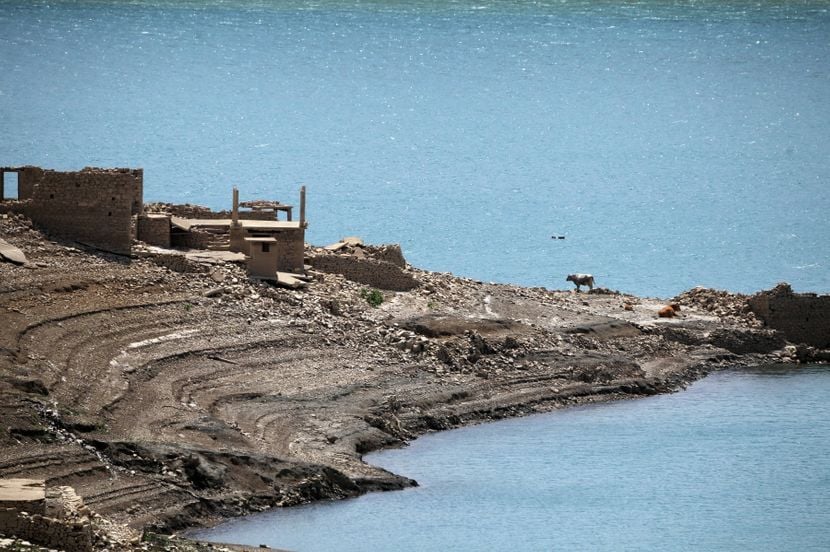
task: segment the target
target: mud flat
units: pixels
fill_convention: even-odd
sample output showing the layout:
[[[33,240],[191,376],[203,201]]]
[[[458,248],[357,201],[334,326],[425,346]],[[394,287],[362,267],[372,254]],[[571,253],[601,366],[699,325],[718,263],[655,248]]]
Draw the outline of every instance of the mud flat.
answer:
[[[417,482],[363,463],[362,455],[377,448],[398,446],[425,432],[582,404],[671,392],[719,367],[823,359],[822,345],[799,345],[791,316],[786,336],[754,316],[747,296],[696,288],[671,300],[681,306],[676,318],[658,318],[664,300],[640,298],[601,289],[583,293],[487,283],[405,266],[402,271],[418,285],[407,292],[381,291],[382,304],[366,285],[312,268],[309,287],[297,291],[249,281],[243,266],[230,262],[204,260],[175,265],[139,246],[133,258],[106,255],[46,239],[24,217],[0,216],[0,236],[27,256],[25,266],[0,262],[0,478],[42,478],[50,485],[72,486],[105,527],[96,533],[99,549],[132,547],[139,530],[166,532],[270,508],[408,487]],[[350,244],[335,254],[371,257],[372,249]],[[777,289],[775,297],[762,303],[767,310],[781,308],[787,289]],[[307,259],[333,253],[307,246]]]

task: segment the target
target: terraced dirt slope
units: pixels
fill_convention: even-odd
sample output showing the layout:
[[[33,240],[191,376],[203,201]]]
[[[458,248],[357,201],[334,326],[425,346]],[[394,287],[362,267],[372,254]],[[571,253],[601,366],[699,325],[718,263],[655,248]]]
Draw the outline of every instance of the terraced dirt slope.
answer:
[[[313,283],[303,292],[247,282],[243,268],[232,264],[211,265],[196,273],[175,273],[146,258],[112,257],[49,241],[18,217],[1,217],[0,236],[25,252],[29,266],[0,265],[0,477],[42,477],[55,484],[72,485],[92,509],[113,520],[137,527],[176,528],[270,507],[408,486],[416,482],[362,463],[361,454],[379,447],[399,445],[423,432],[581,403],[669,391],[717,366],[764,362],[784,341],[745,318],[684,308],[679,319],[657,319],[656,312],[664,303],[600,290],[592,294],[512,287],[407,268],[422,285],[409,293],[386,293],[378,309],[366,303],[364,287],[332,274],[312,273]],[[710,335],[731,337],[714,343]]]

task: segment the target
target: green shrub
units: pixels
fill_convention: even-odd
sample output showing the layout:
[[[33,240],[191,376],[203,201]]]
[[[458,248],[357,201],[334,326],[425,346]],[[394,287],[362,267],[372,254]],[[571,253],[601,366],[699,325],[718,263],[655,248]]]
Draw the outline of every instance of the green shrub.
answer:
[[[371,306],[376,307],[380,306],[384,300],[382,293],[376,289],[367,290],[369,289],[364,289],[361,293],[361,295]]]

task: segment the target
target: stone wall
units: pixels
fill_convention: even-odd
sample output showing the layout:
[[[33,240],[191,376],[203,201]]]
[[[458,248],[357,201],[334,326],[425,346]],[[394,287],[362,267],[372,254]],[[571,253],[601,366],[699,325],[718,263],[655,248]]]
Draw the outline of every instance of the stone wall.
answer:
[[[214,238],[213,234],[207,230],[196,228],[192,228],[187,231],[175,231],[171,233],[170,244],[174,248],[197,249],[207,249]]]
[[[0,167],[0,203],[4,200],[7,192],[5,185],[5,173],[15,173],[17,176],[17,193],[16,197],[10,197],[9,200],[24,200],[32,198],[34,184],[38,181],[43,174],[44,170],[38,167],[32,166],[23,166],[21,167]]]
[[[84,552],[92,550],[93,534],[89,518],[90,512],[73,488],[64,486],[46,488],[43,480],[3,479],[0,484],[0,534],[26,540],[35,544],[71,552]]]
[[[32,198],[35,184],[42,176],[44,172],[42,168],[31,166],[26,166],[17,171],[18,177],[18,199],[23,200]]]
[[[90,173],[101,176],[112,175],[129,175],[130,179],[128,179],[132,197],[131,204],[131,214],[136,215],[140,214],[144,211],[143,202],[143,169],[113,168],[85,167],[80,173]]]
[[[0,214],[20,214],[25,216],[27,210],[25,209],[27,202],[23,202],[14,200],[8,200],[0,202]]]
[[[374,246],[364,246],[364,249],[368,255],[377,260],[388,262],[401,268],[405,268],[407,264],[402,252],[400,245],[396,244],[384,244],[386,245]]]
[[[310,263],[317,270],[324,272],[340,274],[350,280],[383,290],[400,291],[407,291],[419,286],[419,282],[412,276],[393,263],[371,259],[362,259],[348,255],[322,254],[311,258]]]
[[[275,245],[278,252],[277,261],[277,270],[284,272],[297,272],[302,273],[304,270],[305,259],[304,254],[305,247],[304,238],[304,229],[277,232],[269,235],[278,241]]]
[[[151,245],[166,248],[171,247],[171,219],[169,215],[153,214],[140,215],[137,220],[137,239]]]
[[[132,216],[141,212],[143,208],[143,171],[139,169],[108,169],[88,168],[73,172],[62,172],[26,166],[13,168],[18,174],[19,202],[3,202],[3,211],[20,213],[25,215],[44,231],[57,237],[71,240],[116,253],[126,254],[130,252],[133,235]]]
[[[117,253],[129,254],[132,242],[131,225],[137,186],[136,176],[130,171],[107,171],[85,170],[77,172],[45,171],[39,181],[34,185],[33,194],[26,207],[26,213],[33,222],[51,234]]]
[[[208,267],[201,263],[189,260],[185,255],[172,253],[170,254],[152,254],[146,255],[150,260],[156,264],[167,268],[173,271],[181,273],[202,273],[208,271]]]
[[[818,295],[809,293],[795,294],[789,285],[784,283],[777,286],[771,290],[758,293],[748,300],[751,309],[768,327],[778,330],[784,334],[788,341],[796,344],[801,343],[824,349],[830,348],[830,295]]]
[[[24,512],[19,512],[13,508],[0,508],[0,534],[17,537],[39,545],[71,552],[87,552],[92,550],[92,529],[88,520],[76,521],[61,520],[48,517],[38,514],[31,514]]]

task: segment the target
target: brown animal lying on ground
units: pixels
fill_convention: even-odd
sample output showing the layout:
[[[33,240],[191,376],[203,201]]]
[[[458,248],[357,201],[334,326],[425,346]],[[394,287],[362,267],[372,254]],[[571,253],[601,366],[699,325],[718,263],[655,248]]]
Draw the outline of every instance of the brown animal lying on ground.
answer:
[[[567,276],[566,281],[572,281],[576,286],[577,293],[578,291],[579,293],[581,285],[587,285],[592,292],[594,281],[594,277],[590,274],[583,274],[579,273],[577,274],[571,274]]]
[[[661,308],[658,312],[658,317],[668,318],[675,317],[680,310],[681,310],[680,305],[676,303],[672,303]]]

